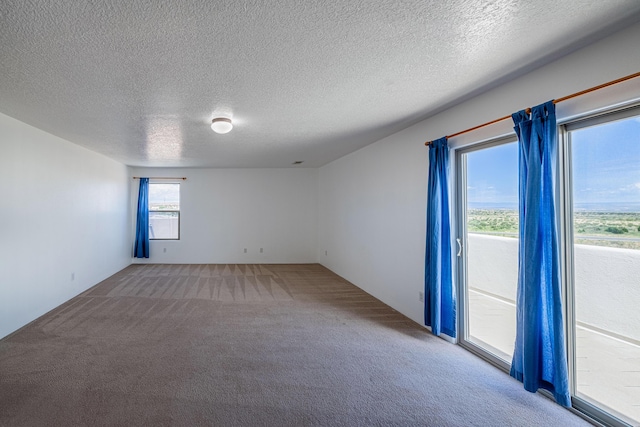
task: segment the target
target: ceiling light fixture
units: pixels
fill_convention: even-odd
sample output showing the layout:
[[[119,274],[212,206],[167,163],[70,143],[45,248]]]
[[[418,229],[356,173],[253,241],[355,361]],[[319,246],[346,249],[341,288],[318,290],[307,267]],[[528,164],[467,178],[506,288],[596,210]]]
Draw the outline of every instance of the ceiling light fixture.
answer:
[[[227,118],[215,118],[212,120],[211,129],[218,134],[225,134],[231,131],[233,127],[231,119]]]

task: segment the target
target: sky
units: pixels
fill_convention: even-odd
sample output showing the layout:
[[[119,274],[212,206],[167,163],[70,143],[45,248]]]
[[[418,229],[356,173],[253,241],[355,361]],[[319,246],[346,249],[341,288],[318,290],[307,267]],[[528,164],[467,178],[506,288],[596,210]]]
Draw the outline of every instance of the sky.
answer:
[[[149,187],[149,204],[175,203],[179,203],[179,188],[180,184],[154,184]]]
[[[472,206],[477,204],[490,206],[497,205],[505,205],[499,207],[508,207],[516,209],[518,205],[518,144],[514,142],[476,151],[467,154],[467,200]]]
[[[634,206],[640,209],[640,116],[586,128],[571,132],[573,187],[573,195],[575,207],[611,204],[619,207]],[[518,146],[516,142],[467,153],[467,197],[471,207],[496,207],[517,208],[518,186]]]
[[[576,131],[572,134],[574,197],[574,203],[640,203],[640,117],[632,118]]]

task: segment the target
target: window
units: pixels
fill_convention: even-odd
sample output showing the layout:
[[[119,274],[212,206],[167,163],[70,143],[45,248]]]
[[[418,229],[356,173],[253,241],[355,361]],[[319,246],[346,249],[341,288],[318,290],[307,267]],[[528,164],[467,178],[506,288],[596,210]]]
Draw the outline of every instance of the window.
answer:
[[[180,184],[176,183],[149,183],[149,236],[151,240],[179,240],[180,236]]]

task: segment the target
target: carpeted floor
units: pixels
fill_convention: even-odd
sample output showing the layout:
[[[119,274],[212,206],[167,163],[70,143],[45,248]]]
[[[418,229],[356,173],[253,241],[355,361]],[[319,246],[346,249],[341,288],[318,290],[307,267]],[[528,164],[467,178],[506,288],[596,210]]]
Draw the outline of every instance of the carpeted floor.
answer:
[[[0,426],[98,426],[102,425],[257,426],[574,426],[588,424],[546,398],[524,391],[521,384],[464,350],[430,335],[421,327],[320,265],[132,265],[6,338],[0,341]]]

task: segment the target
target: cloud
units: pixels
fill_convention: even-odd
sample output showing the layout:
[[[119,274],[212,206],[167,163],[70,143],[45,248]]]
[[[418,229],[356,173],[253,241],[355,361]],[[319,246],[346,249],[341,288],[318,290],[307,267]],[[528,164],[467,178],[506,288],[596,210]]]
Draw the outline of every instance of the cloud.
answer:
[[[607,192],[613,194],[634,194],[639,192],[640,190],[640,182],[638,183],[637,183],[621,186],[616,189],[611,189]]]

